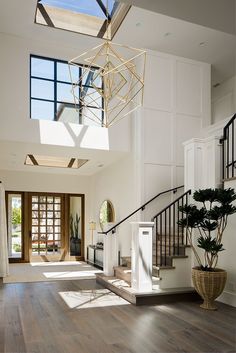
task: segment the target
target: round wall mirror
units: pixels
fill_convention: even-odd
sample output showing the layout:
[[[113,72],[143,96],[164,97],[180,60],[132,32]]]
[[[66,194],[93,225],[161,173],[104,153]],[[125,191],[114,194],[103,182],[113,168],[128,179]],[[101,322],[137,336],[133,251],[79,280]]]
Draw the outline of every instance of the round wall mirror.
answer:
[[[115,220],[115,214],[113,205],[110,200],[105,200],[102,204],[100,208],[99,218],[101,230],[104,231],[104,226],[108,223],[113,223]]]

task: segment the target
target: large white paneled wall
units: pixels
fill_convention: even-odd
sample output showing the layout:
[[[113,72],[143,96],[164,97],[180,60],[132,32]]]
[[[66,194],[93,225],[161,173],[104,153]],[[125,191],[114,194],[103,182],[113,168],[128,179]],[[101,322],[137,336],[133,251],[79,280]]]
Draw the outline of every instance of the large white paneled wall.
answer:
[[[211,117],[210,104],[210,65],[153,51],[148,51],[147,56],[144,101],[144,106],[134,113],[132,118],[132,139],[131,143],[132,149],[130,157],[114,164],[93,177],[93,189],[94,209],[91,216],[98,220],[98,211],[103,199],[110,199],[114,204],[116,212],[116,221],[120,220],[133,210],[163,190],[184,184],[184,153],[183,142],[193,137],[200,136],[202,127],[210,124]],[[142,220],[149,221],[157,212],[171,201],[173,194],[169,194],[155,201],[142,212],[136,216],[136,220]],[[131,240],[131,228],[128,221],[124,227],[119,227],[119,247],[122,256],[130,254]]]
[[[142,193],[142,200],[145,201],[161,191],[180,185],[184,183],[184,155],[183,142],[192,137],[200,136],[201,128],[209,125],[211,120],[210,97],[210,65],[203,63],[161,53],[150,51],[147,56],[146,76],[145,83],[144,105],[139,114],[141,121],[142,139],[141,141],[143,154],[141,163],[143,171],[143,179],[141,183]],[[171,198],[171,194],[159,201],[156,207],[160,208],[165,205]],[[151,209],[149,216],[153,211]]]
[[[212,92],[212,122],[215,123],[219,122],[236,113],[236,76],[235,76],[231,78],[222,83],[218,86],[217,87],[213,87]]]

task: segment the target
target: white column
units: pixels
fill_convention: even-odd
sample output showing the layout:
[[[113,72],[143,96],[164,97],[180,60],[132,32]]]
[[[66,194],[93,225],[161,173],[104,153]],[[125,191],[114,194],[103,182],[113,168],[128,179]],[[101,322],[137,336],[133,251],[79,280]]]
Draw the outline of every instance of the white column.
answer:
[[[112,232],[107,233],[109,234],[104,234],[103,243],[104,241],[103,260],[103,271],[105,275],[109,276],[113,276],[114,274],[114,266],[118,266],[118,257],[117,236],[117,232],[112,234]],[[110,223],[105,226],[104,228],[104,232],[105,231],[111,228],[114,224]]]
[[[140,292],[148,292],[152,291],[152,240],[153,222],[131,222],[132,228],[132,240],[131,263],[131,267],[132,271],[131,278],[131,286],[135,291]]]
[[[210,188],[215,188],[220,186],[221,180],[221,168],[220,164],[221,158],[221,148],[219,142],[219,137],[215,136],[210,137],[201,139],[199,138],[192,139],[184,143],[185,159],[184,168],[185,190],[191,189],[193,193],[196,189]]]

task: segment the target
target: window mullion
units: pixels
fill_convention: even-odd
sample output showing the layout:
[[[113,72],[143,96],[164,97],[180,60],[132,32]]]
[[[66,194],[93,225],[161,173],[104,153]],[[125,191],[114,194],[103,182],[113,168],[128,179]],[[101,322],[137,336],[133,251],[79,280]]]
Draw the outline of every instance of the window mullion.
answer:
[[[54,119],[56,122],[57,118],[57,62],[58,61],[54,60]]]

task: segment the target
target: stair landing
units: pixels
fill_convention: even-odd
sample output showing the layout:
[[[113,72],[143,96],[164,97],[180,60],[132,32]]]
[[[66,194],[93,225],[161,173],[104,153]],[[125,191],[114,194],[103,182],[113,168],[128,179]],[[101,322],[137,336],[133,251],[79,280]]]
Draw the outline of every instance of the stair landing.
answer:
[[[177,288],[159,289],[158,282],[157,278],[152,279],[155,281],[151,292],[141,293],[137,292],[129,286],[131,285],[123,280],[113,276],[106,276],[102,273],[98,273],[100,274],[96,274],[96,281],[101,284],[105,287],[129,302],[135,305],[143,305],[162,304],[166,304],[171,302],[188,301],[193,301],[201,299],[196,292],[192,287],[181,288]]]

